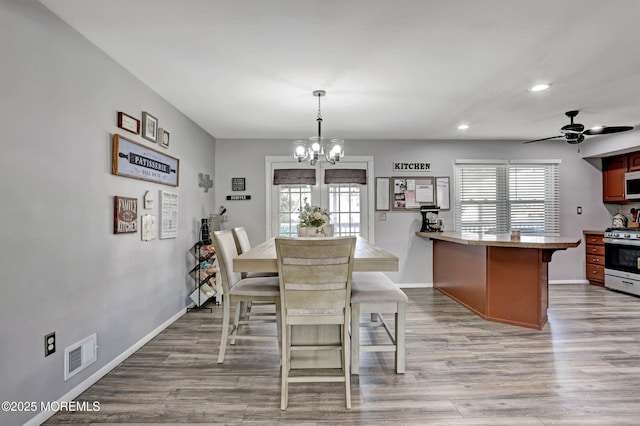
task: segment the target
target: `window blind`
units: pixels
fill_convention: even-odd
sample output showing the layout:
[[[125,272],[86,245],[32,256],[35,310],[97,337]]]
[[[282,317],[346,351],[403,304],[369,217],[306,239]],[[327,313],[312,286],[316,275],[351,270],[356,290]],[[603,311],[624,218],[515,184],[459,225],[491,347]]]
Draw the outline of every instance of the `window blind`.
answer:
[[[365,169],[325,169],[325,175],[324,180],[325,184],[342,183],[354,183],[359,184],[366,185],[367,181]]]
[[[455,229],[464,232],[507,233],[511,229],[519,229],[524,233],[559,234],[559,165],[557,161],[548,161],[474,162],[468,159],[467,162],[457,161],[455,167]]]
[[[316,185],[316,169],[274,169],[273,185],[296,184]]]

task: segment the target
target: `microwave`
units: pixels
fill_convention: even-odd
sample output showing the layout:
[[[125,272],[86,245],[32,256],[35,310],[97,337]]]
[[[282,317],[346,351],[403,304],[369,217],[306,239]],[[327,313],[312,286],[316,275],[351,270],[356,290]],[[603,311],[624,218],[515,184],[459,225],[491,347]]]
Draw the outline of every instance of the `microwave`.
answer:
[[[624,174],[625,188],[625,198],[628,200],[640,200],[640,172],[628,172]]]

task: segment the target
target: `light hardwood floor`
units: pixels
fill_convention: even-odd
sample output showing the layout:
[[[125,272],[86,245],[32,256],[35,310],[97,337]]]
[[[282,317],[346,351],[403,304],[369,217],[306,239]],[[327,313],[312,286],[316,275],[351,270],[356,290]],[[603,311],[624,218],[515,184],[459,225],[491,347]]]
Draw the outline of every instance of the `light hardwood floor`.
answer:
[[[587,285],[556,285],[550,287],[549,323],[540,331],[484,321],[433,289],[408,289],[406,374],[394,374],[392,353],[368,354],[362,357],[360,375],[352,377],[353,410],[345,411],[342,383],[291,384],[288,410],[280,411],[278,350],[275,342],[242,341],[229,349],[223,365],[216,364],[221,322],[221,308],[213,305],[213,313],[201,311],[189,312],[81,395],[77,400],[100,401],[100,412],[57,413],[45,424],[190,424],[359,424],[496,425],[640,425],[640,299]],[[377,338],[365,331],[362,337]]]

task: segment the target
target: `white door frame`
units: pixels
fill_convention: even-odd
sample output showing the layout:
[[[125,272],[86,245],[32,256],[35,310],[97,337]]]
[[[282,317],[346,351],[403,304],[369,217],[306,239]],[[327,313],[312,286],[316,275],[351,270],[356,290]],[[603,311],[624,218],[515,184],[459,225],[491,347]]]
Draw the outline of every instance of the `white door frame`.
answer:
[[[266,224],[265,228],[266,232],[265,239],[270,239],[275,235],[272,229],[272,197],[271,197],[273,182],[273,163],[287,163],[292,168],[310,168],[309,162],[299,162],[294,158],[290,156],[265,156],[265,176]],[[365,206],[368,216],[367,225],[368,241],[375,245],[375,212],[374,207],[375,205],[374,160],[373,156],[346,156],[341,159],[341,163],[354,162],[366,163],[367,171],[367,206]],[[314,167],[319,168],[319,163]]]

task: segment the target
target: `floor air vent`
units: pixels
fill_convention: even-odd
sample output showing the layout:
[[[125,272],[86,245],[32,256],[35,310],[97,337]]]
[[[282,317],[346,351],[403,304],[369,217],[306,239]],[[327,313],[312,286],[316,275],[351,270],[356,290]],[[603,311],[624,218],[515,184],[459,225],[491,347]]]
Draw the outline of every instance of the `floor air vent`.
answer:
[[[65,375],[64,379],[67,380],[84,369],[97,360],[97,334],[93,334],[85,339],[65,349]]]

